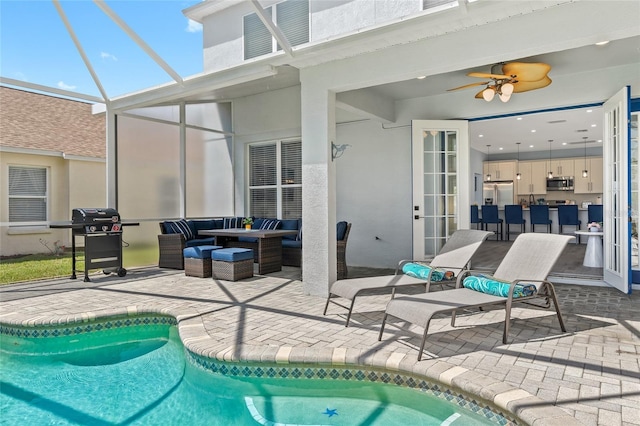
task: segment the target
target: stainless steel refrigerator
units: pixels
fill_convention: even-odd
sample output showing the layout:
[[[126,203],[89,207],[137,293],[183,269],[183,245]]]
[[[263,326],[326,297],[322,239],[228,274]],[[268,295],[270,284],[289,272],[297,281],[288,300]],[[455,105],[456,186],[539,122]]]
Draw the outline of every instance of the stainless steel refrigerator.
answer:
[[[514,203],[514,185],[513,181],[485,181],[483,184],[483,200],[484,204],[494,204],[503,209],[505,205]]]

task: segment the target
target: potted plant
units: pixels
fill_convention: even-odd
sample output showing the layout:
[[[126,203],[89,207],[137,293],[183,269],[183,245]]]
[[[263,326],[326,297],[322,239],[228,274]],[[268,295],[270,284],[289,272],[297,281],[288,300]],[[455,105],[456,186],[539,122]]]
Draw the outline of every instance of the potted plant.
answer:
[[[252,229],[253,219],[250,217],[245,217],[242,222],[242,224],[246,227],[244,228],[248,230]]]

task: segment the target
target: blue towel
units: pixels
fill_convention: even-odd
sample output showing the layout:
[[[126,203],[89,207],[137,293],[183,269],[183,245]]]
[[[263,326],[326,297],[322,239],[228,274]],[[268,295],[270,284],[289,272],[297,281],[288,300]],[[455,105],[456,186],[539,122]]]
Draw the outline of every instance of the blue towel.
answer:
[[[484,293],[502,297],[507,297],[510,289],[510,284],[506,282],[503,282],[480,275],[466,277],[463,282],[463,286],[466,288]],[[514,289],[513,298],[532,296],[536,293],[537,289],[535,285],[531,284],[524,284],[526,285],[517,284]]]
[[[427,280],[429,279],[429,273],[431,272],[432,268],[426,265],[419,264],[415,263],[406,263],[402,269],[403,273],[409,276],[420,279]],[[454,273],[451,271],[443,271],[435,268],[431,274],[431,281],[436,282],[446,280],[450,280],[454,278]]]

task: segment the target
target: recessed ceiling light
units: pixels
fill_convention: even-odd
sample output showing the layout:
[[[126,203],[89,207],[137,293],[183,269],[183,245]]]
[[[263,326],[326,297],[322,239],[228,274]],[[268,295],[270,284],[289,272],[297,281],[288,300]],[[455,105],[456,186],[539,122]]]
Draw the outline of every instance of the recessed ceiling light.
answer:
[[[594,44],[598,46],[603,46],[609,43],[608,39],[607,41],[603,41],[596,43]]]
[[[421,80],[426,78],[426,76],[418,76],[417,79]]]
[[[534,129],[530,131],[532,132],[530,133],[534,133],[537,131]]]
[[[534,148],[534,145],[529,145],[529,148]]]
[[[499,150],[503,150],[503,147],[499,147]]]
[[[602,140],[600,139],[596,141],[599,143],[602,143]]]
[[[594,111],[591,109],[586,110],[587,113],[590,113]]]
[[[520,117],[517,117],[517,120],[521,120],[524,118]]]
[[[563,146],[567,145],[567,142],[563,142],[562,144]]]
[[[592,127],[597,127],[597,124],[592,124],[591,127],[594,128]]]
[[[481,138],[484,136],[483,134],[479,134],[478,137]]]

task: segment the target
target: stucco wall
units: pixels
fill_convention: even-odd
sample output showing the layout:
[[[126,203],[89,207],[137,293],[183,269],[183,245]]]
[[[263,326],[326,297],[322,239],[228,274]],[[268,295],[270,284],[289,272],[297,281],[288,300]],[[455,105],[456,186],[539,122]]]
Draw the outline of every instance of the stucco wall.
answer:
[[[49,198],[48,209],[49,221],[69,221],[71,217],[71,209],[75,207],[103,207],[106,199],[105,170],[105,162],[65,160],[58,156],[50,156],[12,153],[4,152],[0,158],[0,168],[2,175],[0,190],[0,199],[8,201],[8,169],[9,165],[46,167],[48,171],[48,192]],[[53,250],[54,242],[59,241],[60,245],[70,246],[70,232],[65,230],[53,230],[43,223],[19,226],[8,226],[8,203],[2,201],[0,209],[0,255],[5,256],[36,253],[49,253],[45,243]]]
[[[321,41],[414,13],[422,11],[422,0],[348,0],[316,1],[312,0],[310,4],[310,42]],[[205,72],[219,70],[234,66],[245,62],[243,54],[244,50],[243,41],[243,16],[255,12],[247,1],[238,5],[227,8],[203,19],[203,67]],[[261,2],[262,6],[266,8],[278,2],[277,0]]]

